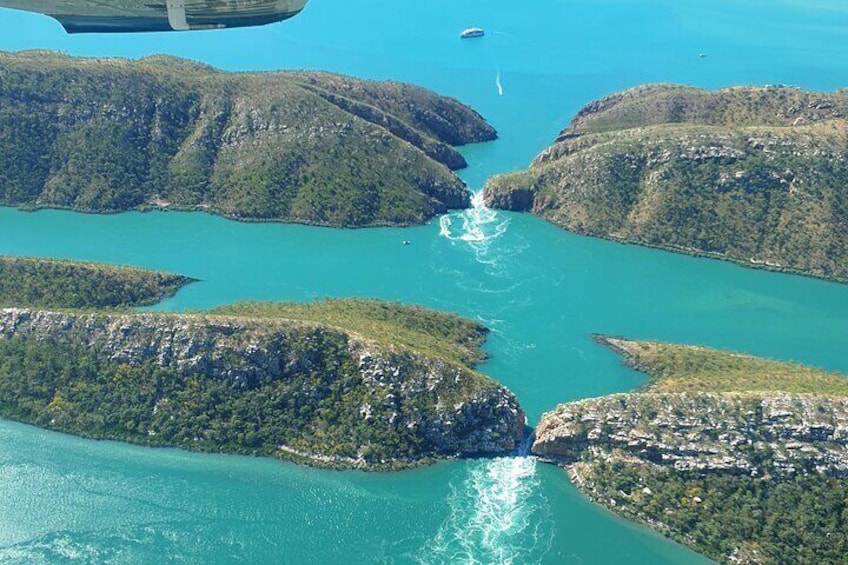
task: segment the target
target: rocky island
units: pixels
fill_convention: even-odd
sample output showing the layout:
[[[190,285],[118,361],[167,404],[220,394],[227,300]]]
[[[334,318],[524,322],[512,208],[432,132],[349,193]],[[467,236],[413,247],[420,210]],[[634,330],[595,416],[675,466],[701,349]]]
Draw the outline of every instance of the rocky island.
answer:
[[[573,232],[733,261],[746,266],[776,270],[848,282],[848,151],[845,119],[848,114],[848,91],[817,93],[789,87],[741,87],[710,91],[675,85],[649,85],[621,92],[588,104],[559,135],[554,145],[542,152],[526,171],[495,177],[484,188],[488,206],[517,211],[529,211]]]
[[[597,336],[598,340],[624,355],[627,364],[648,374],[651,380],[643,391],[567,403],[542,416],[531,452],[567,468],[574,483],[593,500],[622,515],[641,522],[714,559],[727,563],[843,563],[848,547],[848,377],[808,367],[702,348]]]
[[[196,281],[189,277],[137,268],[96,263],[37,258],[0,256],[0,306],[10,306],[84,308],[113,308],[139,306],[154,304],[173,295],[186,285]]]
[[[42,50],[0,55],[0,204],[28,208],[53,207],[89,212],[114,212],[150,209],[202,210],[242,220],[295,222],[340,227],[418,224],[449,209],[470,206],[465,184],[452,171],[467,165],[452,145],[492,140],[497,133],[474,111],[454,100],[414,86],[392,82],[373,82],[319,72],[229,73],[196,63],[160,55],[139,60],[72,58]]]
[[[56,311],[13,308],[0,310],[0,416],[90,438],[113,439],[153,446],[168,446],[202,451],[272,456],[311,465],[336,468],[393,469],[414,466],[445,457],[506,454],[513,450],[524,435],[525,417],[512,393],[473,369],[473,364],[485,357],[479,346],[485,338],[486,328],[456,316],[405,305],[359,300],[335,300],[312,304],[247,304],[192,314],[112,313],[101,311]]]

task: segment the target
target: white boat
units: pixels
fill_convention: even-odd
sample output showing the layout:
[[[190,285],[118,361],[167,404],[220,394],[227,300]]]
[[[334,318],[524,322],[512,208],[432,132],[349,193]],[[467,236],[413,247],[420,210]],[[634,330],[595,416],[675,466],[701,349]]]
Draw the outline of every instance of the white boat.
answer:
[[[469,38],[484,37],[485,33],[484,29],[477,27],[471,27],[464,30],[460,33],[460,38]]]

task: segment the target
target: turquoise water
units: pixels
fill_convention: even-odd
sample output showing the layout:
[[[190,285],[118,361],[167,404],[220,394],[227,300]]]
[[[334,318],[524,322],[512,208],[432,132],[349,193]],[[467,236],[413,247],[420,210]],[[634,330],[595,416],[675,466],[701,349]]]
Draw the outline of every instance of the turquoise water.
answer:
[[[593,332],[712,345],[848,371],[848,287],[575,236],[528,216],[476,209],[447,216],[419,228],[346,231],[285,225],[241,224],[201,214],[161,213],[94,216],[52,211],[29,213],[0,208],[0,253],[74,258],[132,264],[180,272],[201,279],[160,307],[177,311],[247,299],[310,299],[331,296],[366,296],[409,301],[454,311],[482,320],[494,330],[487,347],[492,359],[482,368],[516,392],[532,423],[558,402],[631,389],[643,378],[621,366],[617,358],[587,338]],[[681,547],[619,519],[582,499],[557,469],[523,458],[454,462],[397,474],[328,473],[267,460],[201,455],[87,441],[0,421],[0,562],[232,563],[372,562],[699,563],[704,560]],[[545,0],[519,7],[499,0],[409,2],[314,0],[302,15],[285,24],[256,29],[190,34],[69,38],[46,18],[0,10],[0,49],[48,47],[76,54],[138,56],[160,51],[198,59],[229,69],[320,68],[369,77],[415,81],[473,104],[501,131],[500,141],[463,149],[472,166],[462,175],[474,190],[491,174],[522,167],[547,144],[581,104],[616,89],[647,81],[681,81],[710,87],[740,83],[784,83],[829,90],[848,83],[848,8],[835,1],[721,0],[702,5],[679,1]],[[473,24],[491,32],[484,40],[461,42],[456,33]]]

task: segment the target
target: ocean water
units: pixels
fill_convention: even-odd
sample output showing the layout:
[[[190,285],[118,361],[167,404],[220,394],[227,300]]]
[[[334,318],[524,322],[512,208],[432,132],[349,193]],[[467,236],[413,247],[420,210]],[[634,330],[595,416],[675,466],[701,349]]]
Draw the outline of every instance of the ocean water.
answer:
[[[0,253],[109,261],[180,272],[202,280],[158,307],[174,311],[244,300],[306,300],[331,296],[366,296],[414,302],[478,318],[494,330],[486,347],[492,358],[481,368],[516,392],[532,423],[558,402],[632,389],[644,380],[587,337],[594,332],[708,345],[848,371],[848,286],[745,269],[732,265],[571,235],[530,216],[487,210],[477,197],[475,207],[412,229],[337,230],[290,225],[242,224],[202,214],[159,213],[94,216],[55,211],[23,212],[0,207]],[[270,460],[203,455],[83,440],[0,420],[0,563],[617,563],[638,564],[706,562],[688,550],[614,516],[582,498],[559,470],[525,457],[443,463],[429,468],[393,474],[317,471]],[[49,48],[82,55],[140,57],[157,51],[197,59],[228,69],[320,68],[371,78],[413,81],[472,104],[500,130],[500,141],[463,148],[471,166],[461,176],[477,191],[489,175],[526,166],[583,103],[617,89],[651,81],[675,81],[710,87],[744,83],[781,83],[826,90],[848,85],[848,6],[834,0],[718,0],[709,4],[663,0],[540,0],[520,6],[500,0],[406,2],[313,0],[304,13],[289,22],[264,28],[164,35],[67,36],[47,17],[0,10],[0,49]],[[458,31],[473,24],[487,28],[486,39],[459,41]]]

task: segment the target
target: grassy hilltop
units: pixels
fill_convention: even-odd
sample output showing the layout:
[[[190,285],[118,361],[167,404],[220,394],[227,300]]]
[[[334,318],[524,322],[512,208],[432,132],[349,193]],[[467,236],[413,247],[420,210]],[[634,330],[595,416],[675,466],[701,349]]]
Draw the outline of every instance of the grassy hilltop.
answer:
[[[56,207],[92,212],[116,212],[133,209],[200,209],[244,220],[297,222],[345,227],[418,224],[443,211],[470,205],[465,185],[450,171],[467,165],[452,145],[495,139],[495,131],[474,111],[454,100],[414,86],[391,82],[375,82],[318,72],[228,73],[200,64],[161,55],[140,60],[71,58],[41,50],[0,55],[0,204],[25,207]]]
[[[748,266],[796,273],[848,282],[848,140],[845,118],[848,113],[848,92],[814,93],[786,87],[736,87],[713,92],[675,85],[654,85],[628,90],[587,105],[558,137],[555,144],[540,154],[528,170],[492,178],[485,189],[487,203],[493,207],[532,212],[570,231],[732,261]]]

